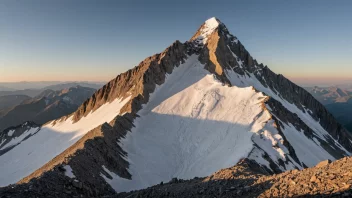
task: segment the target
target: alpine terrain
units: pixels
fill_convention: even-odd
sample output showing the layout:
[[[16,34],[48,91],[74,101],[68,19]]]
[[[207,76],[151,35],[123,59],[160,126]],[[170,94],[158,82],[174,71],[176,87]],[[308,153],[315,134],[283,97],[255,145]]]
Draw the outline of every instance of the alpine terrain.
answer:
[[[337,120],[340,123],[348,130],[352,133],[352,119],[350,115],[350,113],[352,109],[352,91],[347,88],[332,87],[324,88],[319,87],[315,86],[316,87],[307,87],[306,90],[308,90],[317,100],[323,104],[324,104],[327,109]]]
[[[38,95],[32,98],[27,97],[27,99],[23,101],[19,104],[10,107],[0,113],[0,132],[7,128],[19,125],[27,121],[32,121],[38,124],[43,124],[51,120],[59,118],[63,116],[71,113],[78,109],[78,108],[87,98],[91,97],[96,90],[88,87],[75,86],[70,88],[64,89],[57,91],[51,90],[49,89],[44,91]],[[10,95],[0,97],[1,98],[12,98],[15,102],[14,98],[15,96]],[[16,100],[18,97],[20,100],[20,96],[16,96]]]
[[[337,103],[344,103],[348,102],[351,98],[352,92],[346,89],[343,89],[335,86],[326,88],[322,88],[317,86],[313,87],[306,87],[306,90],[310,92],[315,98],[323,104],[326,105]]]
[[[316,99],[304,89],[296,85],[281,75],[277,75],[266,66],[257,62],[249,53],[238,39],[230,33],[224,24],[214,17],[205,21],[191,39],[184,43],[176,41],[161,53],[147,58],[134,68],[119,75],[97,91],[73,113],[40,126],[26,127],[28,137],[21,136],[1,143],[2,148],[20,141],[22,142],[0,155],[0,186],[15,184],[4,189],[0,192],[8,196],[43,196],[52,197],[94,196],[98,197],[122,193],[121,196],[132,196],[121,192],[144,189],[176,178],[185,180],[212,175],[218,170],[228,168],[244,161],[262,174],[271,175],[291,170],[312,167],[324,160],[335,160],[352,155],[352,137]]]
[[[12,107],[20,104],[24,101],[32,98],[28,97],[30,96],[22,95],[7,95],[5,96],[0,96],[0,116],[6,112],[6,110],[7,110]]]

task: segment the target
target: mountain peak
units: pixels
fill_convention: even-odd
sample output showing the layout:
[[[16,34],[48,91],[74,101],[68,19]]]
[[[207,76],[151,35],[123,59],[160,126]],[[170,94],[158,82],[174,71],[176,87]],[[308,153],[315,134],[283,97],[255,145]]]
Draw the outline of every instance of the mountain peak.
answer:
[[[203,23],[209,28],[216,28],[220,25],[218,24],[221,24],[221,21],[215,17],[211,17],[213,18],[210,18]]]
[[[208,38],[222,23],[220,20],[215,17],[212,17],[205,21],[195,34],[191,39],[191,41],[194,41],[200,44],[202,43],[203,44],[207,43]]]

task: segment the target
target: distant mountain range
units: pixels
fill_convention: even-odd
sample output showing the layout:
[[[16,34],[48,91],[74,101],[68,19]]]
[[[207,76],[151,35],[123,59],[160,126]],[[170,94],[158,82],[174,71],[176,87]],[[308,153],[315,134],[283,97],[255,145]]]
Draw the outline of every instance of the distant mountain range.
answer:
[[[38,95],[32,98],[28,96],[22,95],[16,95],[0,96],[0,107],[4,106],[2,110],[0,108],[0,131],[10,127],[19,125],[27,121],[31,121],[35,123],[40,125],[46,123],[46,122],[74,112],[78,107],[96,91],[96,89],[86,87],[78,86],[64,89],[58,91],[56,90],[47,89]],[[54,89],[62,88],[69,85],[60,85],[58,86],[50,86]]]
[[[15,89],[13,89],[3,86],[0,85],[0,91],[15,91]]]
[[[321,87],[316,86],[312,87],[306,87],[306,90],[310,92],[313,96],[323,104],[325,105],[329,104],[338,103],[344,103],[351,99],[352,97],[352,91],[348,89],[343,89],[335,86],[329,87]]]
[[[41,88],[34,89],[34,88],[29,89],[15,90],[1,91],[1,88],[0,91],[0,96],[13,95],[26,95],[32,97],[34,97],[46,90],[52,90],[56,91],[69,88],[72,87],[79,86],[91,88],[96,89],[102,88],[103,84],[98,84],[82,82],[71,82],[73,83],[56,84],[48,86]]]
[[[103,85],[107,82],[102,82],[96,81],[98,82],[90,81],[38,81],[30,82],[26,81],[22,81],[20,82],[0,82],[0,91],[12,91],[16,90],[35,89],[42,89],[46,87],[53,86],[61,84],[68,84],[73,83],[78,84],[82,86],[86,85],[86,86],[87,87],[91,87],[87,85],[93,84],[98,85]]]
[[[7,95],[5,96],[0,96],[0,115],[1,117],[1,112],[9,108],[20,104],[24,101],[32,98],[26,95]]]
[[[306,87],[306,91],[307,90],[319,101],[324,105],[330,113],[334,115],[335,118],[351,132],[352,132],[352,118],[351,114],[352,110],[352,91],[351,87],[347,86],[344,87],[346,88],[342,88],[336,86],[330,87],[320,87],[316,86],[314,87]]]

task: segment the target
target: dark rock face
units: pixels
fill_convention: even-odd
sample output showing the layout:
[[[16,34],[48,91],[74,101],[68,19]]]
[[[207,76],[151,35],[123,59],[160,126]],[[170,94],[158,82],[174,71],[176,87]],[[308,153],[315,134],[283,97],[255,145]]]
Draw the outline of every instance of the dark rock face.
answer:
[[[303,131],[304,135],[310,139],[314,138],[319,141],[326,151],[328,151],[331,155],[337,159],[344,157],[349,155],[345,152],[345,151],[335,145],[330,137],[324,137],[328,139],[328,142],[322,139],[308,126],[296,115],[298,114],[294,114],[282,106],[282,104],[272,98],[270,98],[267,102],[267,103],[272,109],[273,116],[274,116],[277,121],[276,121],[281,128],[285,128],[284,127],[278,120],[279,119],[287,124],[289,123],[293,125],[297,130],[298,131]],[[297,159],[296,155],[291,151],[290,155]],[[302,163],[297,160],[295,161],[300,164]],[[289,143],[287,140],[285,142]]]
[[[352,132],[352,118],[350,114],[352,110],[352,100],[348,100],[347,102],[338,102],[325,105],[326,108],[337,120],[340,123],[350,132]]]
[[[5,130],[1,133],[0,134],[0,143],[1,141],[0,150],[0,156],[2,155],[16,146],[22,142],[19,142],[16,144],[8,146],[7,143],[8,143],[12,140],[19,137],[20,136],[25,135],[24,139],[21,141],[24,141],[33,135],[40,130],[40,125],[37,124],[33,122],[29,122],[29,121],[14,127],[10,127]],[[36,129],[32,132],[34,133],[29,133],[25,134],[23,133],[29,132],[27,131],[31,129]]]
[[[75,179],[72,179],[64,175],[65,169],[57,167],[56,166],[55,170],[44,173],[40,179],[35,179],[27,183],[8,186],[0,189],[0,196],[4,198],[21,198],[26,197],[30,198],[47,197],[61,197],[65,198],[80,197],[102,197],[95,191],[95,187],[90,185],[85,184]],[[110,188],[105,189],[106,195],[113,194]]]
[[[296,85],[281,75],[278,75],[272,72],[267,66],[262,69],[264,78],[257,76],[257,79],[261,81],[262,84],[268,86],[273,90],[277,90],[278,92],[284,99],[293,104],[303,111],[305,111],[304,108],[311,110],[313,112],[308,112],[315,120],[319,122],[322,127],[335,139],[338,140],[341,145],[345,147],[348,151],[352,151],[352,144],[350,140],[352,139],[352,135],[336,121],[336,120],[326,109],[323,105],[319,102],[309,93],[304,89]]]

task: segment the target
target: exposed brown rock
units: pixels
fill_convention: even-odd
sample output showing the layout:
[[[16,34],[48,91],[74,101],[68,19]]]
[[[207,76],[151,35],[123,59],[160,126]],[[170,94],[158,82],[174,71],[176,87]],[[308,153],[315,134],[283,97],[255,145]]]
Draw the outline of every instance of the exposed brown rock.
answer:
[[[344,158],[329,165],[329,170],[324,167],[318,167],[308,168],[301,171],[289,171],[275,175],[268,175],[255,168],[256,164],[246,159],[244,159],[235,166],[227,169],[223,169],[206,178],[200,178],[189,180],[180,180],[176,183],[172,182],[160,184],[143,190],[126,193],[121,193],[113,197],[134,197],[138,195],[142,197],[216,197],[220,195],[223,197],[309,197],[348,197],[352,196],[352,180],[348,175],[352,170],[352,158]],[[332,180],[327,180],[324,173],[342,175]],[[222,189],[220,194],[219,189]]]
[[[313,175],[310,180],[310,182],[315,182],[317,179],[318,178],[314,175]]]
[[[315,166],[319,168],[320,167],[321,167],[325,166],[331,163],[331,160],[326,160],[322,161]]]

